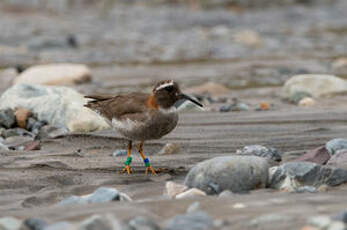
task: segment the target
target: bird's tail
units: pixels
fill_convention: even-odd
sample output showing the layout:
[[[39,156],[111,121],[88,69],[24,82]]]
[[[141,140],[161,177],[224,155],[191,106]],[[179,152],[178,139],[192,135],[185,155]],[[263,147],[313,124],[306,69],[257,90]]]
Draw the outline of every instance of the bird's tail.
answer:
[[[115,96],[101,95],[88,95],[83,97],[87,98],[92,100],[88,100],[87,104],[83,105],[86,107],[91,109],[95,111],[99,111],[100,106],[102,103],[103,102],[110,99],[114,97]]]

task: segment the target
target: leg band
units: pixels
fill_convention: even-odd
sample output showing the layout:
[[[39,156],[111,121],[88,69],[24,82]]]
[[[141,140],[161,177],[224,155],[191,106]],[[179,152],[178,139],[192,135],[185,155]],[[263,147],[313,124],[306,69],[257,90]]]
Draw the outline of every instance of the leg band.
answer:
[[[130,156],[128,157],[127,157],[126,161],[123,163],[126,165],[130,165],[132,161],[132,157]]]
[[[150,165],[149,159],[147,158],[145,158],[144,161],[146,167],[149,167]]]

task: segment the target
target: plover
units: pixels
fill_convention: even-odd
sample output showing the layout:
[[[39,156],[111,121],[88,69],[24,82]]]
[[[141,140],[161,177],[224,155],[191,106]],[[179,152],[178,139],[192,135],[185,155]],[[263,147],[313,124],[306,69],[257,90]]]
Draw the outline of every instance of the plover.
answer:
[[[132,161],[131,152],[133,141],[139,141],[138,151],[142,158],[146,167],[146,175],[149,171],[154,174],[157,174],[152,167],[149,160],[143,152],[143,145],[146,140],[158,139],[172,131],[176,127],[178,120],[178,116],[175,104],[181,100],[188,100],[203,108],[203,105],[191,97],[182,93],[177,83],[171,80],[165,80],[157,83],[150,94],[141,93],[137,92],[113,96],[85,96],[91,100],[85,106],[91,109],[104,117],[107,122],[122,136],[128,140],[127,160],[124,162],[125,166],[121,172],[132,173],[130,165]]]

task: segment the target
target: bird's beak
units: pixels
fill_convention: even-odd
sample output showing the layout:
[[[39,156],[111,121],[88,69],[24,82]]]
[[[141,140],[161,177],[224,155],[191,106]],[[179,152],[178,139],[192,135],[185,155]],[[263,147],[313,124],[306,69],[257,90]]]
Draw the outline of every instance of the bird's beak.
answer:
[[[179,94],[178,97],[180,99],[188,100],[197,105],[200,107],[203,107],[203,105],[199,102],[191,97],[185,94]]]

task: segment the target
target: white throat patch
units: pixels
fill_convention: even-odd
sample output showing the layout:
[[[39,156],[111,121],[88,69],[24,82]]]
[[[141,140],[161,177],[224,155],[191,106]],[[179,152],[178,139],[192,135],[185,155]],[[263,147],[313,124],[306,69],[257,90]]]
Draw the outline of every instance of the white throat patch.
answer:
[[[174,113],[178,112],[177,111],[177,108],[174,106],[169,107],[171,108],[166,109],[159,107],[159,111],[165,114]]]

